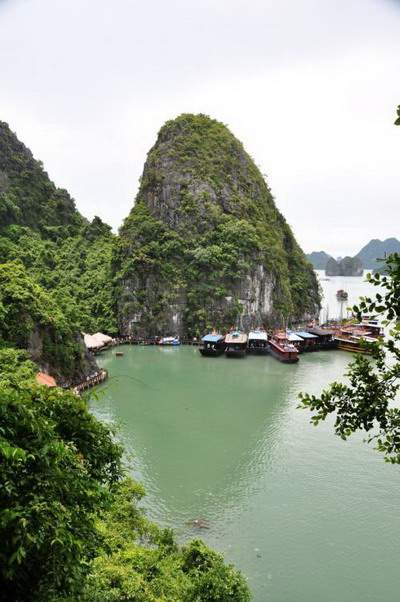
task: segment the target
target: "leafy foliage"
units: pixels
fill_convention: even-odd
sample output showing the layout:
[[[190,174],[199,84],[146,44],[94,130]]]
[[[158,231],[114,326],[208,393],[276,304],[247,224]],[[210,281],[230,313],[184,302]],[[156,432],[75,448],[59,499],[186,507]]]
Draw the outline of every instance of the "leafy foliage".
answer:
[[[221,556],[208,548],[203,542],[196,540],[183,547],[177,545],[170,530],[159,528],[147,519],[137,505],[144,493],[142,487],[129,479],[120,483],[115,492],[112,506],[99,523],[99,530],[103,537],[103,545],[94,561],[81,599],[88,602],[118,602],[124,600],[135,600],[135,602],[157,602],[161,600],[184,600],[188,602],[208,601],[235,602],[245,602],[250,599],[247,585],[240,573],[231,566],[225,565]]]
[[[0,387],[4,387],[12,385],[16,385],[27,382],[32,380],[37,371],[37,366],[30,360],[26,351],[5,346],[0,348]]]
[[[32,349],[31,355],[39,364],[51,365],[54,374],[74,379],[80,372],[85,362],[85,350],[80,339],[73,326],[50,295],[38,285],[34,279],[29,275],[21,262],[15,261],[0,265],[0,339],[19,349]]]
[[[94,514],[107,504],[109,499],[109,487],[120,475],[121,448],[113,442],[109,431],[88,412],[85,401],[68,392],[33,385],[20,388],[0,388],[0,483],[0,532],[2,544],[0,550],[1,600],[49,600],[57,592],[66,594],[76,592],[99,543]]]
[[[361,298],[360,305],[352,307],[354,312],[359,318],[366,312],[381,317],[389,330],[389,338],[368,345],[372,359],[358,354],[355,359],[349,366],[347,374],[348,383],[334,383],[318,397],[302,393],[300,406],[313,412],[312,422],[316,425],[331,414],[335,414],[335,433],[345,439],[358,430],[372,432],[369,441],[376,441],[378,450],[384,453],[386,460],[393,463],[400,463],[400,409],[393,404],[397,401],[400,387],[400,255],[394,253],[386,261],[386,274],[367,275],[368,282],[382,288],[384,292],[377,293],[375,299],[367,297]]]

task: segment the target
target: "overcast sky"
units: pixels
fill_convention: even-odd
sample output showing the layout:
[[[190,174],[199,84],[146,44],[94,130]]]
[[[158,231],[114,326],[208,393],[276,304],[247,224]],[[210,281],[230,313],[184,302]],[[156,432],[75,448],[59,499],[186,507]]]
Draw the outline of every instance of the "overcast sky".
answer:
[[[6,121],[40,160],[57,186],[68,188],[82,214],[90,218],[96,214],[117,229],[133,204],[146,155],[164,121],[184,112],[203,112],[227,124],[245,146],[267,178],[278,205],[305,251],[323,249],[335,255],[354,254],[371,238],[400,237],[400,129],[393,125],[396,107],[400,102],[400,1],[389,0],[0,0],[0,120]]]

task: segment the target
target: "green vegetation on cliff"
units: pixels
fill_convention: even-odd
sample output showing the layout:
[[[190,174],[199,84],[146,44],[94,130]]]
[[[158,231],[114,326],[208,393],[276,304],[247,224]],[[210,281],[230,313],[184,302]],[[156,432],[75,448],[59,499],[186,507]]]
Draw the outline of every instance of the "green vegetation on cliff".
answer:
[[[277,209],[270,191],[262,175],[241,144],[224,125],[203,115],[184,114],[162,126],[156,143],[148,155],[135,205],[120,231],[118,266],[118,276],[120,284],[120,319],[123,329],[128,330],[130,326],[154,335],[175,325],[182,333],[197,334],[212,327],[228,328],[240,319],[244,327],[268,322],[275,323],[289,317],[294,320],[315,314],[319,305],[318,285],[313,270],[294,238],[289,226]]]
[[[45,366],[53,375],[72,380],[87,369],[79,333],[83,331],[95,331],[116,332],[116,324],[111,267],[114,239],[110,228],[97,217],[90,223],[79,214],[72,199],[65,190],[58,189],[50,180],[42,165],[16,137],[5,123],[0,122],[0,264],[7,264],[1,274],[7,274],[8,298],[6,302],[21,310],[20,318],[10,322],[10,307],[5,307],[8,313],[7,322],[0,323],[0,335],[3,340],[19,348],[28,348],[38,364]],[[24,291],[31,301],[22,308],[18,304]],[[43,319],[47,311],[50,317]],[[7,293],[2,289],[0,296]]]

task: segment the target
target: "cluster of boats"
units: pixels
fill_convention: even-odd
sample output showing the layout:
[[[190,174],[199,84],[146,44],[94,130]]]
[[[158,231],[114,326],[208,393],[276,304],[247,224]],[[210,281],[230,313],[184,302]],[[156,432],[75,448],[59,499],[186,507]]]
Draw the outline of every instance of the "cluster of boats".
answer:
[[[238,330],[232,331],[225,336],[221,334],[213,333],[205,335],[202,339],[202,344],[199,350],[202,355],[213,357],[224,354],[228,357],[245,357],[246,353],[261,355],[270,354],[280,361],[287,363],[294,363],[298,361],[300,352],[303,351],[308,344],[309,336],[318,340],[318,335],[311,335],[307,332],[303,338],[289,331],[277,331],[272,334],[268,334],[265,330],[260,329],[252,331],[247,334]]]
[[[286,363],[296,363],[299,359],[299,355],[304,352],[339,348],[345,350],[355,352],[368,353],[368,345],[383,336],[383,330],[376,320],[366,317],[361,323],[340,325],[334,324],[329,327],[311,326],[301,330],[279,330],[269,333],[262,328],[246,333],[235,329],[225,335],[215,332],[205,335],[201,340],[199,350],[202,356],[215,357],[224,354],[228,357],[244,358],[248,353],[261,355],[270,354],[280,361]],[[181,344],[179,337],[163,337],[158,341],[158,345],[177,346]]]

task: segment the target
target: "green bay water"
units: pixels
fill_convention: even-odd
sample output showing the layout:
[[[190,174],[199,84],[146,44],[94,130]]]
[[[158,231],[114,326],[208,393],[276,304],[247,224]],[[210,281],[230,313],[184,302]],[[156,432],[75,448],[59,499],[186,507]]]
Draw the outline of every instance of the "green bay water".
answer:
[[[100,419],[119,425],[119,434],[131,458],[133,475],[145,484],[147,494],[144,503],[148,515],[162,525],[174,527],[180,541],[199,536],[219,550],[247,576],[255,602],[398,602],[400,589],[399,554],[400,517],[398,510],[400,495],[400,471],[398,467],[385,464],[381,456],[355,435],[346,443],[334,436],[331,422],[316,428],[310,425],[308,412],[297,409],[299,391],[318,392],[334,379],[341,379],[352,356],[342,350],[303,354],[297,365],[283,365],[270,356],[240,359],[202,358],[195,347],[168,348],[123,346],[124,357],[116,358],[114,348],[101,355],[98,362],[109,370],[111,378],[100,388],[101,396],[90,405]],[[332,278],[321,281],[324,308],[328,305],[331,318],[339,314],[336,291],[342,287],[349,292],[349,304],[356,302],[359,295],[373,294],[377,291],[360,278]],[[193,519],[205,520],[208,529],[194,529]]]
[[[168,348],[124,346],[124,357],[117,358],[113,349],[101,356],[101,365],[109,370],[111,377],[102,388],[101,398],[92,402],[93,411],[101,418],[120,425],[120,436],[132,458],[134,476],[143,482],[147,491],[145,505],[148,515],[163,525],[174,527],[181,541],[200,536],[241,569],[248,578],[255,601],[304,602],[319,600],[337,602],[396,601],[399,594],[399,539],[400,519],[398,509],[400,486],[399,468],[384,463],[381,456],[356,437],[345,443],[333,435],[331,425],[310,426],[308,413],[298,409],[297,393],[304,390],[317,392],[326,384],[342,375],[352,355],[340,351],[322,352],[302,355],[298,365],[283,365],[271,357],[248,357],[244,359],[202,358],[195,347]],[[195,529],[191,521],[197,518],[205,519],[209,529]]]

